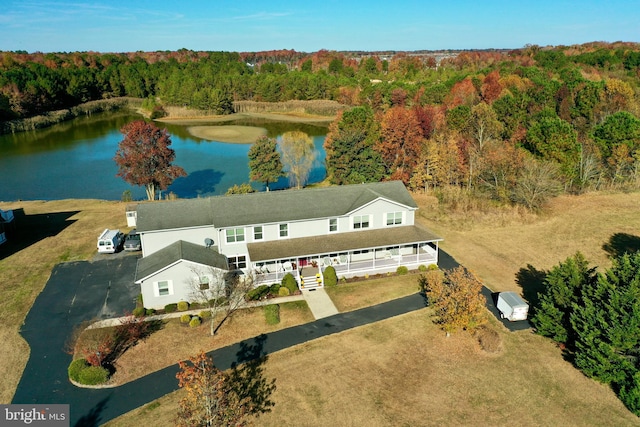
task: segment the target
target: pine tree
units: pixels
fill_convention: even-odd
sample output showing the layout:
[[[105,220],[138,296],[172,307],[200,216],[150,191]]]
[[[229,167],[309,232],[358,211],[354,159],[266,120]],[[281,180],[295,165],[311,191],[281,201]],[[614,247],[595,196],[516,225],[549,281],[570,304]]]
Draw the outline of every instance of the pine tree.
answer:
[[[573,256],[568,258],[562,263],[552,268],[547,275],[544,281],[545,291],[539,295],[540,304],[536,308],[532,321],[538,333],[560,343],[572,345],[574,337],[569,319],[574,304],[578,302],[583,287],[594,282],[596,278],[595,269],[588,267],[588,263],[580,252]]]
[[[251,147],[248,154],[249,159],[250,177],[250,181],[260,182],[264,182],[268,192],[269,184],[275,182],[281,177],[285,176],[281,159],[280,154],[277,150],[277,140],[263,136],[258,139]]]

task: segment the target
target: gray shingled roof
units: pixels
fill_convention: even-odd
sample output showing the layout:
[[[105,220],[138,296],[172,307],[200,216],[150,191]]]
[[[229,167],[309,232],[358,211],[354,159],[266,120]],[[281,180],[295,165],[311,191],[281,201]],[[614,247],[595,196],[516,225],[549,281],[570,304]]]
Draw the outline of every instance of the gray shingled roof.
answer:
[[[228,266],[227,257],[210,248],[180,240],[160,250],[138,260],[136,271],[135,282],[139,281],[180,260],[188,261],[222,269],[228,270]]]
[[[250,260],[254,262],[303,256],[342,252],[352,250],[392,246],[424,242],[440,241],[442,239],[429,231],[418,226],[404,226],[364,231],[350,232],[313,237],[289,239],[268,242],[252,243],[247,244]]]
[[[138,205],[137,230],[141,232],[156,230],[212,225],[218,228],[243,225],[262,224],[339,216],[345,215],[354,210],[379,198],[384,198],[416,210],[417,204],[400,181],[385,182],[295,190],[272,191],[229,196],[220,196],[202,199],[191,199]]]

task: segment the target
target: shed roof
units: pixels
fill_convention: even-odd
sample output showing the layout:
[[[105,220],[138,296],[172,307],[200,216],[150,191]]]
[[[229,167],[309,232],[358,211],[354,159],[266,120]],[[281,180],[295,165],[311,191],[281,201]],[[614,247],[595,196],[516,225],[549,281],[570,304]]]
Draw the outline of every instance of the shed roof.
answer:
[[[138,205],[137,228],[139,232],[213,225],[217,228],[246,225],[274,223],[345,215],[360,207],[380,198],[386,199],[412,209],[417,209],[417,205],[401,181],[389,181],[385,182],[315,188],[311,189],[275,191],[237,195],[142,204]]]
[[[302,256],[342,252],[346,251],[427,242],[439,241],[443,239],[419,226],[402,226],[383,229],[377,229],[365,231],[349,232],[319,236],[281,240],[268,242],[251,243],[247,245],[250,258],[252,262],[291,258]]]
[[[138,260],[136,271],[135,282],[141,281],[159,271],[180,260],[188,261],[225,270],[228,270],[228,265],[227,258],[213,249],[180,240],[160,250]]]

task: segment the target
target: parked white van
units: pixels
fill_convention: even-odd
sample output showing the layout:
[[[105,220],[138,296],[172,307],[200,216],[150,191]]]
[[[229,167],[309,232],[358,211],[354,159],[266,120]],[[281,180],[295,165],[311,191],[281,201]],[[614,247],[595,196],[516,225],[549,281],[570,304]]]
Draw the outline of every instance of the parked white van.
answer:
[[[97,248],[98,252],[103,253],[115,253],[121,246],[124,240],[124,234],[118,229],[115,230],[105,229],[102,233],[98,238],[97,244]]]

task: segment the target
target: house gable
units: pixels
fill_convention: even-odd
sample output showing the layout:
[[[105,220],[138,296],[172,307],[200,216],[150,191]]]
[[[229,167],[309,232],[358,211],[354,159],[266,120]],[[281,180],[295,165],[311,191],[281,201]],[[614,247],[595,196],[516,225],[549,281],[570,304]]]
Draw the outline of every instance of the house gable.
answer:
[[[138,260],[136,272],[135,283],[139,284],[146,280],[150,277],[171,267],[182,261],[186,261],[205,266],[212,267],[224,270],[228,270],[227,258],[213,249],[180,240],[148,256],[142,258]]]

